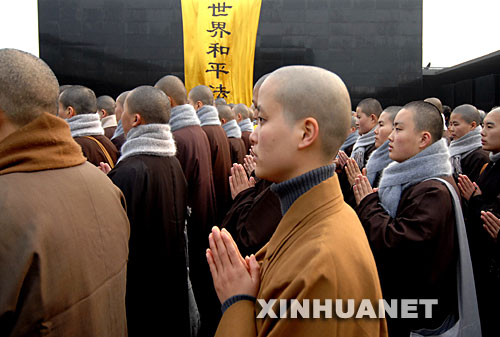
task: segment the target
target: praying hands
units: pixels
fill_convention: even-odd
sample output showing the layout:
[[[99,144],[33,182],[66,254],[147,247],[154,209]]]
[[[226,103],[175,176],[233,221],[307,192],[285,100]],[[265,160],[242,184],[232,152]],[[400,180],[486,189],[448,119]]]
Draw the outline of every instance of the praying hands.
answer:
[[[471,180],[465,175],[459,175],[458,180],[458,187],[461,194],[464,199],[468,200],[474,196],[481,195],[482,193],[479,187],[475,182],[471,182]]]
[[[209,265],[217,295],[222,305],[228,299],[236,295],[248,295],[256,298],[260,283],[260,268],[253,254],[249,257],[243,258],[240,253],[236,244],[227,230],[213,227],[212,232],[209,236],[209,242],[210,248],[206,250],[206,255]]]
[[[356,202],[357,205],[368,195],[377,191],[379,189],[373,189],[369,182],[367,177],[363,175],[359,174],[355,179],[355,182],[353,186],[353,189]]]
[[[231,175],[229,178],[230,188],[233,201],[239,193],[247,189],[255,186],[255,180],[252,176],[248,180],[245,170],[241,164],[237,164],[235,163],[231,169]]]
[[[498,234],[500,230],[500,219],[490,212],[481,211],[481,218],[484,222],[483,228],[487,231],[490,236],[496,241],[498,238]]]

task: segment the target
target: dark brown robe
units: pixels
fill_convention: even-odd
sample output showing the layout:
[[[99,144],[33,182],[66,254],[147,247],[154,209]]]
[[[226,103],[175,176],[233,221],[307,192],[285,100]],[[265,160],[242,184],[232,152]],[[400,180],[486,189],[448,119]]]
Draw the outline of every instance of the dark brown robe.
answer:
[[[487,232],[483,227],[484,222],[480,219],[481,211],[490,211],[500,219],[500,164],[490,162],[476,181],[482,193],[481,195],[472,197],[466,205],[466,225],[474,271],[483,336],[498,336],[498,328],[496,321],[500,314],[498,307],[498,303],[500,299],[500,237],[495,241]]]
[[[185,256],[186,244],[184,234],[187,200],[187,184],[177,157],[163,157],[148,155],[136,155],[122,160],[107,176],[123,191],[127,204],[127,214],[130,221],[131,232],[129,244],[129,255],[127,275],[127,290],[126,294],[127,318],[129,336],[153,336],[164,330],[165,325],[174,326],[179,335],[189,335],[190,328],[188,304],[187,267]]]
[[[447,316],[455,311],[457,302],[456,271],[455,216],[451,196],[446,186],[436,180],[428,180],[407,188],[402,193],[395,218],[391,218],[387,211],[381,206],[378,193],[373,193],[365,197],[355,209],[358,214],[371,246],[376,261],[384,297],[390,304],[389,299],[438,299],[438,305],[433,306],[431,319],[424,319],[423,306],[419,306],[418,319],[387,319],[390,336],[409,336],[410,331],[422,328],[438,328]],[[451,176],[444,178],[457,189]]]
[[[188,186],[188,205],[191,209],[191,215],[188,219],[188,240],[190,273],[194,292],[201,316],[201,335],[213,335],[221,315],[220,309],[220,303],[217,297],[206,258],[206,250],[209,246],[208,237],[212,227],[216,224],[215,220],[216,214],[216,203],[212,169],[210,145],[206,134],[199,125],[181,128],[172,133],[177,147],[177,156],[185,175]]]
[[[87,158],[87,162],[88,161],[96,166],[99,166],[100,162],[111,164],[99,146],[95,141],[86,137],[82,136],[83,137],[74,137],[74,140],[81,146],[83,155]],[[113,167],[116,163],[118,158],[118,151],[114,144],[104,135],[96,135],[91,137],[93,137],[101,143],[108,153],[113,163]]]
[[[229,183],[230,170],[232,165],[229,143],[225,131],[220,125],[211,125],[207,126],[202,126],[202,128],[205,132],[209,141],[211,154],[211,159],[215,192],[217,210],[216,223],[220,224],[224,218],[232,203],[231,193]]]
[[[489,153],[481,149],[483,148],[478,148],[466,156],[461,159],[460,164],[462,170],[462,174],[467,175],[472,182],[477,181],[481,171],[485,165],[485,164],[489,163]]]
[[[231,155],[231,159],[232,163],[236,163],[243,164],[246,153],[245,145],[242,139],[240,138],[230,137],[228,138],[229,142]]]
[[[109,139],[111,139],[113,136],[117,127],[118,126],[112,126],[104,128],[105,136]]]
[[[235,198],[232,206],[222,224],[222,227],[227,229],[233,237],[239,248],[240,252],[243,256],[254,254],[268,242],[282,217],[280,203],[278,198],[270,189],[271,182],[264,180],[258,180],[255,187],[249,188],[239,193]]]
[[[245,154],[245,155],[250,153],[249,152],[251,145],[250,138],[251,132],[249,131],[242,131],[242,135],[241,138],[244,142],[246,151]]]

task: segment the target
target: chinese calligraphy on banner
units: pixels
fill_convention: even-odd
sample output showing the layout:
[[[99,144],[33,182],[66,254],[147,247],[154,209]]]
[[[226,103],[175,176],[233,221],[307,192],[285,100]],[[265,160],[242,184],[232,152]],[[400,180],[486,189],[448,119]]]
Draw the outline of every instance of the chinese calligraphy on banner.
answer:
[[[182,16],[183,22],[185,85],[188,91],[195,86],[203,84],[208,86],[212,89],[215,98],[222,97],[229,103],[243,103],[251,106],[252,95],[255,45],[261,5],[261,0],[182,0]]]

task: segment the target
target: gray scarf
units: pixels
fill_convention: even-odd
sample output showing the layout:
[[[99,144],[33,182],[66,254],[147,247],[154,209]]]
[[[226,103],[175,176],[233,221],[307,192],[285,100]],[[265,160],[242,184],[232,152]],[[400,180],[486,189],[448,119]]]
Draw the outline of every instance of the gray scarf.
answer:
[[[253,132],[253,126],[249,118],[248,118],[241,120],[238,124],[242,132],[246,131],[249,132]]]
[[[118,163],[124,159],[131,156],[144,154],[165,157],[174,156],[176,152],[176,146],[168,124],[147,124],[143,125],[139,125],[133,128],[128,132],[126,141],[121,148],[121,156]]]
[[[123,126],[122,125],[122,121],[120,120],[117,125],[117,127],[113,136],[111,139],[112,140],[118,137],[119,136],[124,134]]]
[[[222,125],[223,128],[228,138],[241,138],[241,131],[235,119],[232,120]]]
[[[66,120],[70,127],[72,137],[93,136],[100,135],[104,135],[104,130],[101,123],[98,113],[93,113],[89,114],[85,114],[77,115]]]
[[[367,147],[375,143],[375,132],[374,134],[375,126],[372,130],[365,134],[360,136],[355,143],[351,154],[351,158],[355,159],[356,163],[361,170],[364,166],[364,158],[365,152]]]
[[[451,141],[449,149],[450,155],[450,159],[452,166],[454,174],[462,174],[461,163],[462,158],[466,157],[470,153],[479,148],[481,148],[481,136],[480,134],[482,130],[482,126],[478,126],[460,138],[456,140]]]
[[[201,123],[201,126],[217,125],[221,125],[219,118],[217,109],[213,106],[208,105],[204,105],[197,111],[197,115]]]
[[[173,108],[172,107],[170,120],[169,122],[172,132],[190,126],[196,125],[200,126],[200,120],[199,120],[193,107],[189,104],[183,104],[185,105],[180,105]]]
[[[405,189],[422,181],[431,178],[451,175],[451,165],[449,161],[449,153],[445,139],[441,139],[419,153],[401,163],[395,162],[391,164],[383,171],[378,193],[382,205],[388,212],[393,219],[395,217],[402,193]]]
[[[354,144],[358,140],[359,136],[358,130],[356,130],[356,131],[348,135],[346,139],[340,148],[341,151],[344,151],[349,147]]]
[[[491,162],[495,163],[496,162],[500,159],[500,152],[498,152],[495,154],[492,153],[494,152],[490,152],[489,157]]]
[[[390,159],[388,150],[389,146],[389,140],[386,140],[383,144],[372,153],[369,158],[366,165],[367,177],[371,185],[373,186],[378,172],[380,172],[385,168],[391,163],[394,162]]]

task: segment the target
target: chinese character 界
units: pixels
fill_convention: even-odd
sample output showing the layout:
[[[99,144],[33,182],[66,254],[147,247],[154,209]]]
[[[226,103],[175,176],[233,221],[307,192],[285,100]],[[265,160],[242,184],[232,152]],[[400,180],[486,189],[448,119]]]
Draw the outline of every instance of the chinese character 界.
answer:
[[[214,37],[216,36],[218,32],[216,31],[220,30],[220,38],[223,38],[223,34],[225,33],[228,35],[232,34],[230,32],[225,30],[226,24],[225,22],[212,22],[212,30],[207,30],[207,32],[213,33],[212,37]]]

